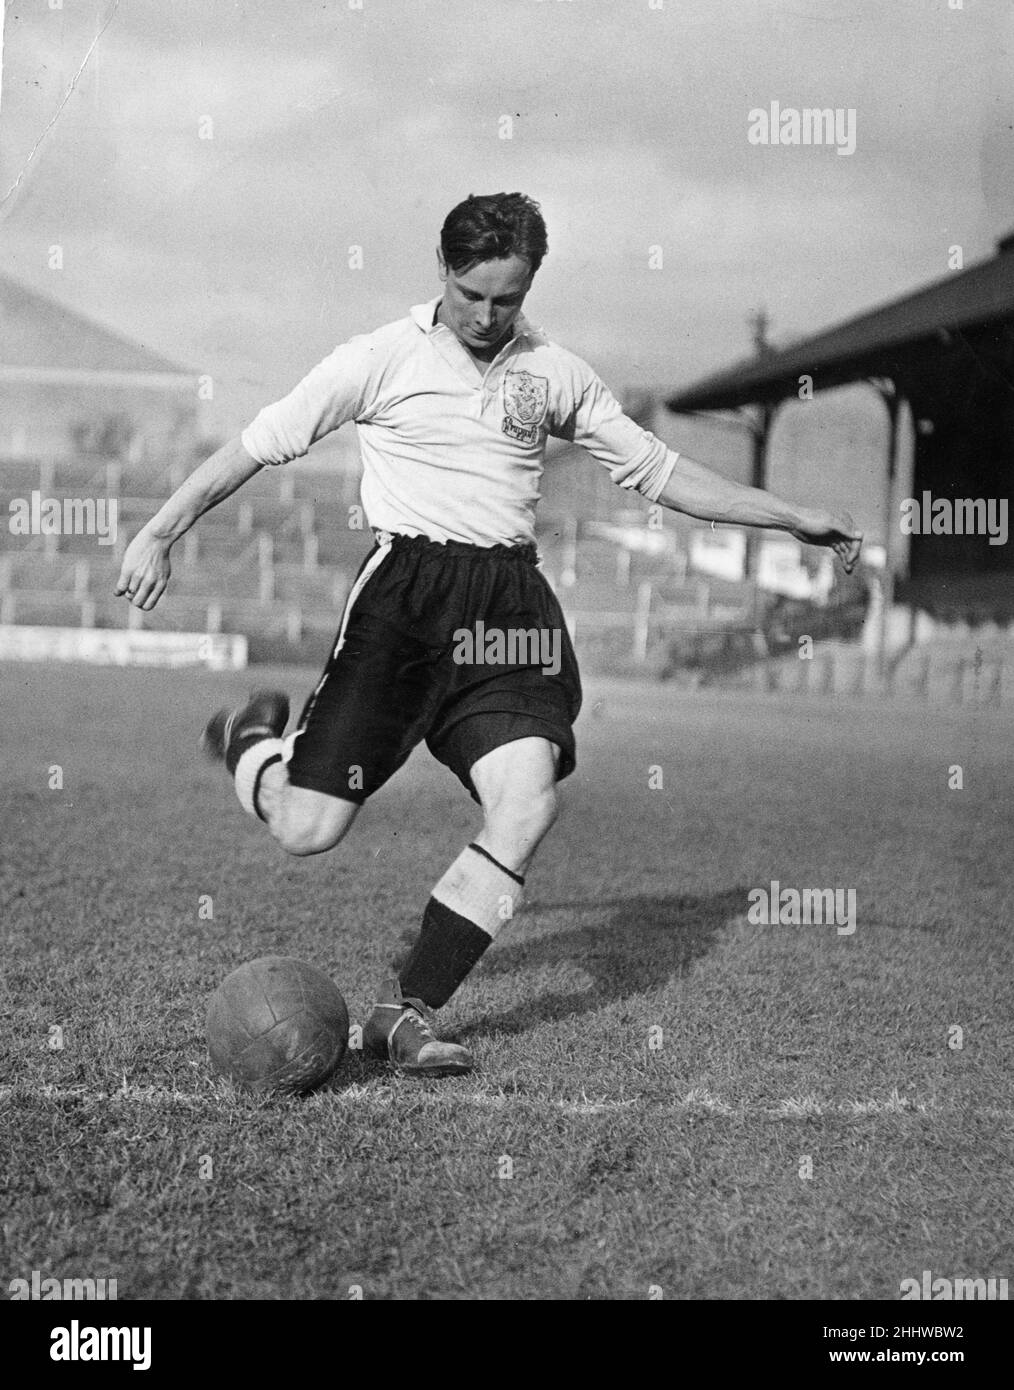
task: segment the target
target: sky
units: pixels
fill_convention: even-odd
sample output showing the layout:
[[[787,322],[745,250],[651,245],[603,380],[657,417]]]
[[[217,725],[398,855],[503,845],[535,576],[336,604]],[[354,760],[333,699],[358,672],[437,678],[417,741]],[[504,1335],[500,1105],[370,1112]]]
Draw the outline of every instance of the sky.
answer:
[[[671,391],[742,356],[748,347],[747,314],[764,304],[777,342],[809,333],[948,274],[950,247],[960,245],[966,264],[990,255],[997,237],[1014,227],[1014,7],[1001,0],[454,0],[6,0],[0,121],[0,262],[4,271],[214,380],[214,426],[228,432],[286,391],[339,341],[394,319],[439,292],[434,251],[444,214],[467,194],[520,189],[542,203],[551,249],[526,304],[527,316],[598,369],[615,390],[646,385]],[[750,112],[771,104],[854,111],[855,148],[750,143]],[[52,246],[61,247],[62,268],[51,268]]]

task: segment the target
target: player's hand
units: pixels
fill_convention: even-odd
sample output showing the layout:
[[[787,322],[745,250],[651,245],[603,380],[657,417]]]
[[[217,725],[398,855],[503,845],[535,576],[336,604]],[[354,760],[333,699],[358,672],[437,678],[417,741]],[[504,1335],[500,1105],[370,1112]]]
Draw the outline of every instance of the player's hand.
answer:
[[[852,572],[858,560],[864,535],[856,527],[851,516],[847,513],[836,514],[817,509],[804,511],[801,525],[792,531],[793,536],[805,543],[832,548],[842,563],[847,574]]]
[[[167,585],[171,574],[169,555],[171,544],[142,528],[129,544],[125,552],[119,578],[115,590],[116,596],[126,596],[135,607],[148,612],[157,604]]]

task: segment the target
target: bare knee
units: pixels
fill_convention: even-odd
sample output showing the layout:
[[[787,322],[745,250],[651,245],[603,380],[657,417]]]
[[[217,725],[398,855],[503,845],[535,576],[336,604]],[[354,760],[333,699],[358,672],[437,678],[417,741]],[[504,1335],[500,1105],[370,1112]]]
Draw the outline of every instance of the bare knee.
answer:
[[[499,746],[472,765],[471,776],[483,808],[485,823],[482,839],[484,847],[509,869],[524,873],[542,839],[554,822],[558,813],[556,782],[561,750],[547,740],[533,736]]]
[[[486,820],[489,827],[500,833],[526,841],[538,842],[553,825],[559,814],[559,798],[555,784],[523,796],[505,795],[494,800],[486,810]]]
[[[289,794],[271,817],[269,825],[272,835],[284,850],[292,856],[302,857],[323,853],[335,847],[345,836],[359,810],[358,804],[297,788],[289,788]]]

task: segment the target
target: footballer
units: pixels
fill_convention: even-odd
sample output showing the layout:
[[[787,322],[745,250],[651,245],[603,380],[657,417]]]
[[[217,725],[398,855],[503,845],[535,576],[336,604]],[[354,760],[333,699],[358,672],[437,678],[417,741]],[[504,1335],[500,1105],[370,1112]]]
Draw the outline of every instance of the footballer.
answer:
[[[575,767],[574,723],[582,700],[578,668],[559,604],[539,569],[534,520],[548,438],[581,444],[619,487],[696,518],[786,530],[804,542],[831,547],[851,572],[863,539],[847,515],[793,505],[766,491],[739,485],[674,451],[626,416],[593,369],[525,319],[521,310],[547,250],[546,228],[537,203],[519,193],[469,197],[447,214],[437,256],[442,293],[395,322],[341,344],[291,391],[200,465],[128,545],[115,591],[144,612],[153,609],[170,581],[170,549],[199,518],[261,470],[302,457],[315,441],[349,421],[356,425],[362,458],[362,504],[375,541],[351,589],[327,665],[288,738],[289,702],[284,692],[258,691],[243,708],[214,715],[204,733],[205,748],[225,763],[241,803],[292,856],[317,855],[341,843],[366,800],[398,770],[421,740],[454,773],[482,810],[482,826],[431,890],[414,944],[395,977],[383,984],[364,1030],[363,1050],[406,1072],[440,1075],[469,1071],[473,1061],[464,1046],[435,1037],[426,1014],[446,1004],[522,900],[526,872],[558,812],[556,784]],[[461,633],[553,633],[561,655],[547,667],[535,650],[505,647],[504,661],[462,660]]]

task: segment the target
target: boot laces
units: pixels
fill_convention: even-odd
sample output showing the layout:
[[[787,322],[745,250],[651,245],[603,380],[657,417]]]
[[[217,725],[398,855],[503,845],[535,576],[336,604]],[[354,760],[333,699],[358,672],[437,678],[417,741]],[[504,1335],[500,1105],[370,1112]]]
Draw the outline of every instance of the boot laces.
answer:
[[[402,1002],[406,1011],[411,1017],[411,1022],[418,1033],[427,1041],[435,1040],[434,1035],[423,1011],[425,1007],[420,999],[403,998]]]

